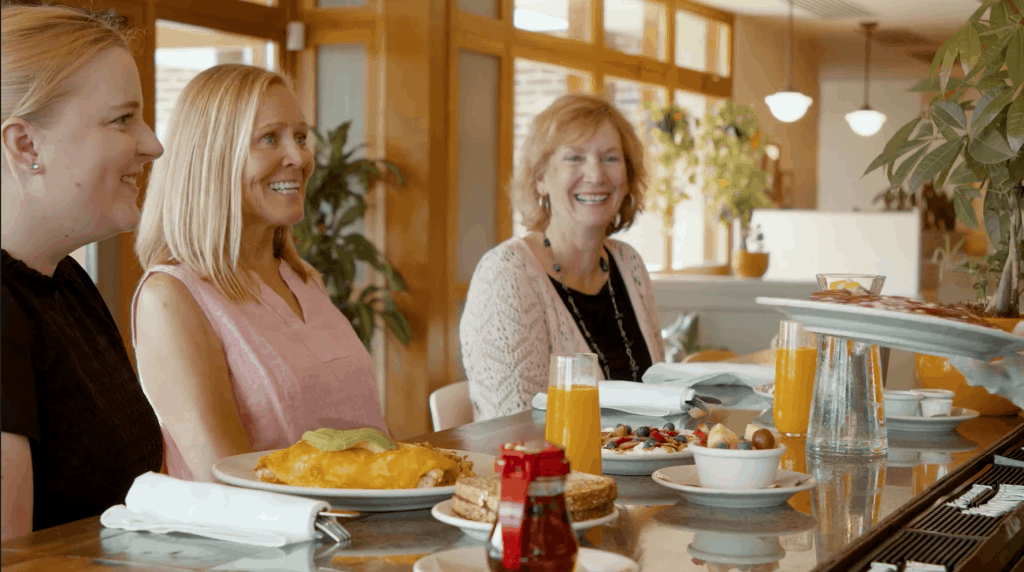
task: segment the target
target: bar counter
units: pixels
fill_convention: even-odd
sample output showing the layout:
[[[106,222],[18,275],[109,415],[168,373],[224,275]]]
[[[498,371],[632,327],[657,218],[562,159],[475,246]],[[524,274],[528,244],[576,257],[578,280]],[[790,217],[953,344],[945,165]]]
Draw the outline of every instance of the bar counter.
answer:
[[[580,545],[622,554],[635,560],[643,571],[726,572],[731,570],[804,572],[815,569],[859,539],[889,516],[897,514],[950,472],[972,460],[1023,423],[1020,417],[979,417],[961,423],[956,431],[932,434],[889,431],[889,456],[872,460],[858,457],[825,460],[806,457],[802,439],[784,438],[787,449],[781,468],[812,474],[818,482],[814,489],[796,494],[785,505],[763,509],[715,508],[691,504],[649,477],[617,476],[619,520],[587,531]],[[155,534],[105,529],[93,518],[37,532],[2,543],[3,571],[48,570],[84,571],[126,569],[145,571],[240,570],[296,572],[325,571],[408,571],[422,555],[451,548],[482,545],[455,528],[435,520],[428,510],[366,514],[343,522],[355,538],[346,546],[315,542],[273,549],[246,546],[181,534]],[[527,411],[515,415],[412,438],[408,442],[427,441],[439,447],[494,454],[503,443],[544,437],[544,411]],[[772,426],[767,403],[744,387],[715,388],[728,406],[713,409],[710,423],[721,422],[741,434],[748,422]],[[643,418],[602,410],[602,424],[659,425],[671,421],[682,427],[689,418]]]

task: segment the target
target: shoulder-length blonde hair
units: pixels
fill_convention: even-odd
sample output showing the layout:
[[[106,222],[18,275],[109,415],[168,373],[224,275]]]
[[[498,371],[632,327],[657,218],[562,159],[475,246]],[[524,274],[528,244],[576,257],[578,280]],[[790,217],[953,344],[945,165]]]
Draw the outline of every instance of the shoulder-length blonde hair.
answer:
[[[283,76],[257,67],[227,63],[207,69],[191,80],[180,94],[168,125],[164,157],[155,164],[147,189],[134,249],[144,270],[166,263],[179,263],[199,274],[233,302],[258,299],[260,290],[257,282],[239,266],[243,223],[242,209],[244,192],[243,173],[249,154],[253,129],[260,104],[271,85],[290,85]],[[305,281],[311,274],[296,251],[291,227],[281,226],[274,231],[274,256],[284,259]]]
[[[648,183],[644,149],[633,127],[613,104],[598,96],[579,94],[567,94],[558,98],[534,119],[522,148],[520,160],[510,183],[510,194],[513,208],[522,215],[522,224],[531,230],[544,230],[550,222],[550,209],[543,206],[537,188],[537,183],[554,152],[562,145],[572,145],[588,139],[606,122],[610,123],[619,134],[626,166],[627,194],[620,207],[618,215],[607,227],[606,236],[630,227],[637,213],[642,211]]]

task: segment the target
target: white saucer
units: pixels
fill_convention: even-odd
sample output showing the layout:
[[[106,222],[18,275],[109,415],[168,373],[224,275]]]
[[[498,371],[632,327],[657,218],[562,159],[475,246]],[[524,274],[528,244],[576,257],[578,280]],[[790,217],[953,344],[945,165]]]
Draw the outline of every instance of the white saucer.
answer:
[[[429,555],[417,561],[414,565],[413,572],[487,572],[488,568],[485,546],[476,546],[447,550]],[[639,567],[636,562],[629,558],[610,552],[581,547],[578,554],[577,565],[574,572],[639,572]]]
[[[963,422],[979,416],[977,411],[969,409],[954,407],[950,416],[927,417],[915,416],[886,416],[887,430],[906,432],[932,432],[955,431],[958,425]]]
[[[676,490],[683,498],[692,503],[708,506],[735,508],[750,508],[775,506],[783,504],[796,493],[813,488],[817,483],[810,475],[781,469],[777,472],[776,483],[799,482],[794,486],[787,486],[758,489],[747,489],[737,490],[708,488],[700,486],[696,466],[678,466],[658,470],[652,476],[655,482],[668,488]]]
[[[452,510],[453,500],[449,499],[436,504],[430,512],[434,518],[442,522],[459,528],[467,535],[477,540],[486,541],[492,528],[492,523],[475,521],[460,517]],[[572,523],[572,528],[578,537],[591,528],[612,522],[618,518],[619,514],[618,509],[613,507],[613,512],[603,517]]]
[[[753,392],[757,395],[763,398],[769,402],[774,402],[774,396],[773,392],[774,388],[774,383],[765,383],[757,386],[753,388]]]

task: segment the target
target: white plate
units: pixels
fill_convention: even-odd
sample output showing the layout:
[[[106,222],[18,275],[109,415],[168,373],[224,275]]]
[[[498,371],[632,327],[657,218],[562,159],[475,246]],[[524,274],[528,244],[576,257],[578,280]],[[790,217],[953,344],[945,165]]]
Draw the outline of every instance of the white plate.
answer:
[[[969,409],[953,407],[950,416],[927,417],[915,416],[886,416],[887,430],[906,432],[942,432],[955,431],[958,425],[963,422],[979,416],[977,411]]]
[[[774,402],[774,396],[773,392],[774,388],[774,383],[768,383],[766,384],[759,385],[753,388],[753,392],[757,395],[763,398],[769,402]]]
[[[449,499],[436,504],[430,512],[434,518],[442,522],[459,528],[467,535],[477,540],[486,541],[493,525],[492,523],[469,520],[459,516],[452,510],[453,500]],[[578,537],[591,528],[612,522],[618,518],[619,513],[617,508],[613,507],[613,511],[604,517],[572,523],[571,525]]]
[[[758,304],[774,307],[802,324],[807,331],[849,338],[907,351],[946,357],[963,356],[981,360],[986,360],[1024,350],[1024,338],[995,328],[988,328],[928,315],[907,313],[881,309],[805,300],[757,297]]]
[[[414,564],[413,572],[488,572],[488,567],[485,546],[476,546],[443,551],[432,554],[421,559]],[[639,568],[636,562],[629,558],[610,552],[580,547],[575,572],[639,572]]]
[[[213,466],[214,476],[225,483],[247,488],[328,500],[334,508],[367,512],[403,511],[429,508],[454,494],[455,486],[409,489],[336,489],[285,485],[263,482],[256,477],[254,469],[259,458],[274,451],[264,451],[238,455],[221,460]],[[472,463],[476,474],[485,475],[493,472],[495,456],[456,450],[457,454],[466,456]]]
[[[735,508],[750,508],[776,506],[784,503],[796,493],[813,488],[817,483],[813,478],[806,474],[780,469],[777,474],[776,483],[798,479],[802,481],[799,485],[770,488],[734,490],[705,488],[699,485],[696,466],[679,466],[658,470],[652,476],[655,482],[668,488],[676,490],[683,498],[692,503],[708,506]]]
[[[679,465],[694,457],[688,446],[687,449],[679,452],[660,454],[616,454],[602,448],[602,473],[611,475],[644,476],[650,475],[658,469]]]

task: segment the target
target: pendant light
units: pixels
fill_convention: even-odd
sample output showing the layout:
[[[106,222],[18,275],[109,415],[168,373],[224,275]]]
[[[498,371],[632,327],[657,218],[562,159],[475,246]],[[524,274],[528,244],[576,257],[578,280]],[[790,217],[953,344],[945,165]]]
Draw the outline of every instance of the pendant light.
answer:
[[[878,23],[862,23],[865,33],[866,40],[864,80],[864,106],[859,110],[848,113],[845,117],[851,128],[858,135],[868,137],[877,133],[887,119],[884,114],[871,108],[868,103],[871,33]]]
[[[789,0],[789,34],[787,48],[788,65],[787,72],[787,84],[784,90],[765,97],[765,101],[774,117],[780,121],[790,123],[802,118],[812,103],[813,99],[799,92],[793,90],[792,85],[793,51],[793,0]]]

